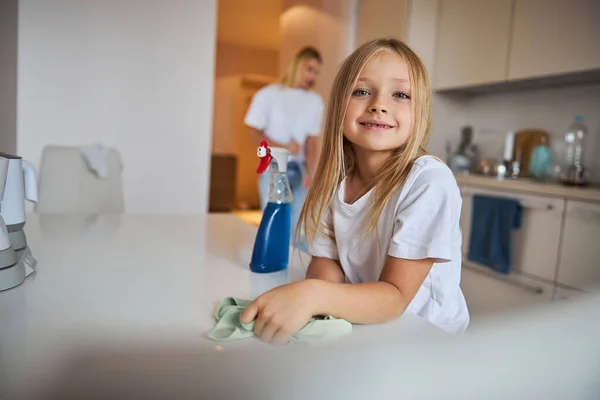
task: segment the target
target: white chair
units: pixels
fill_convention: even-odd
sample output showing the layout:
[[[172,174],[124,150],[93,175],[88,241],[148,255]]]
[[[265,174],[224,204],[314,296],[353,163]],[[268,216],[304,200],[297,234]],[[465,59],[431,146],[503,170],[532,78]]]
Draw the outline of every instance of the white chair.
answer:
[[[95,173],[90,170],[81,150],[77,147],[55,146],[46,146],[43,151],[39,174],[39,200],[35,210],[39,213],[60,213],[83,214],[124,213],[124,199],[122,177],[122,163],[120,155],[116,149],[110,149],[107,154],[108,176],[102,179],[98,178]]]

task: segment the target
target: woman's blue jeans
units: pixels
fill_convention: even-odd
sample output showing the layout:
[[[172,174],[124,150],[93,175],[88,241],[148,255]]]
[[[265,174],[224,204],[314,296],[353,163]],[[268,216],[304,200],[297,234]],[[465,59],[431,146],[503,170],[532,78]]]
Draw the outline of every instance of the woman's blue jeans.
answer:
[[[291,233],[292,243],[296,245],[295,235],[300,213],[306,197],[307,191],[302,182],[303,179],[301,167],[295,162],[288,162],[287,172],[288,178],[293,197],[293,200],[291,206]],[[259,181],[259,192],[261,208],[264,211],[268,201],[269,173],[267,172],[261,174]],[[305,241],[305,236],[303,231],[299,241],[299,249],[302,251],[307,252],[307,247]]]

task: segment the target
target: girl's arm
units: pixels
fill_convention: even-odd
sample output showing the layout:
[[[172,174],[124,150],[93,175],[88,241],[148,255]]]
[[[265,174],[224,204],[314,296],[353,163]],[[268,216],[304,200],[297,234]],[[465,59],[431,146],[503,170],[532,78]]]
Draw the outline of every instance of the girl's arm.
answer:
[[[342,284],[316,280],[309,281],[313,292],[312,315],[330,315],[347,320],[354,323],[373,324],[391,321],[402,315],[426,278],[434,262],[432,259],[412,260],[395,258],[389,255],[378,282],[373,282],[354,284]]]
[[[263,342],[284,343],[308,322],[311,317],[318,315],[331,315],[354,323],[371,324],[381,323],[393,320],[403,313],[425,279],[433,264],[433,259],[411,260],[388,257],[379,281],[359,284],[346,284],[317,279],[308,279],[275,288],[261,295],[247,307],[241,315],[241,320],[246,323],[255,320],[254,332]],[[333,273],[330,262],[318,261],[312,268],[312,273],[318,274]]]
[[[345,283],[345,276],[343,271],[339,262],[331,259],[320,257],[313,257],[308,267],[306,275],[306,279],[317,279],[334,283]]]

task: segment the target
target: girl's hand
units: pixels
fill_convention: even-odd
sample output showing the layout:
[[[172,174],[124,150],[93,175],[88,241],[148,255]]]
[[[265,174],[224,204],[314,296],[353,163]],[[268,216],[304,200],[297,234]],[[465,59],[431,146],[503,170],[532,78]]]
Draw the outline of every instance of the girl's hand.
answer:
[[[264,342],[279,344],[285,343],[313,317],[314,303],[315,294],[310,280],[305,280],[278,287],[261,295],[245,309],[241,316],[242,322],[247,323],[255,320],[254,333]]]

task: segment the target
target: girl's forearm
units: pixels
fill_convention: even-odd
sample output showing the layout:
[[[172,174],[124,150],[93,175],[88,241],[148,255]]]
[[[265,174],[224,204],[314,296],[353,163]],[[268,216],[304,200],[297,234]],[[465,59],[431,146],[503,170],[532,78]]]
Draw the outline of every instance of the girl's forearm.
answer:
[[[335,283],[319,280],[312,280],[313,289],[314,311],[313,315],[331,315],[337,318],[341,318],[353,323],[368,324],[384,323],[395,319],[402,315],[408,305],[397,287],[389,283],[383,281],[354,284],[347,284]]]
[[[314,257],[313,258],[307,270],[306,277],[308,279],[319,279],[336,283],[343,283],[345,280],[345,276],[340,265],[335,261],[330,259]]]

